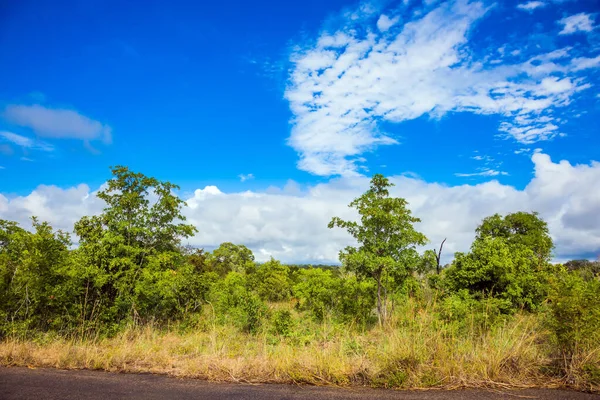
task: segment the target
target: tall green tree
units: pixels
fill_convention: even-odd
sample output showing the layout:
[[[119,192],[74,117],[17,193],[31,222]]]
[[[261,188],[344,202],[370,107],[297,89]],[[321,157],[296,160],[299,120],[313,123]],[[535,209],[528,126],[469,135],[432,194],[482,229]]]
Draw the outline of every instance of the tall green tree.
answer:
[[[365,193],[351,202],[348,206],[356,209],[360,216],[360,221],[346,221],[334,216],[329,224],[329,228],[339,227],[347,230],[358,242],[358,247],[349,246],[340,252],[340,260],[346,269],[354,272],[360,277],[375,280],[377,288],[377,312],[380,325],[387,319],[387,298],[390,284],[394,283],[399,286],[413,271],[419,265],[419,255],[415,247],[427,243],[427,238],[415,229],[413,225],[421,220],[411,215],[405,199],[401,198],[390,197],[389,188],[394,185],[381,174],[375,174],[371,180],[370,187]]]
[[[197,229],[193,226],[185,223],[185,218],[180,211],[186,203],[172,192],[180,187],[171,183],[162,181],[134,172],[123,166],[112,167],[113,177],[107,183],[107,187],[97,194],[107,204],[100,216],[84,217],[75,224],[75,232],[79,237],[79,245],[78,254],[84,266],[81,272],[85,294],[84,304],[96,304],[90,301],[93,293],[112,309],[107,318],[130,311],[137,315],[137,303],[156,305],[165,287],[173,287],[165,279],[172,279],[173,272],[184,258],[180,248],[181,239],[192,236]],[[166,285],[158,290],[163,280]]]

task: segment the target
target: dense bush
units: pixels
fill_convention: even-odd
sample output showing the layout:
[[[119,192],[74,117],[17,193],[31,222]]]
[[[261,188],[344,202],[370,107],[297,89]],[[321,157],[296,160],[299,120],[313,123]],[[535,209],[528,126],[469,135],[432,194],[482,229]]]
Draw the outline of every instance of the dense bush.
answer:
[[[504,219],[497,215],[485,219],[481,226],[477,228],[477,235],[469,253],[457,253],[452,264],[445,272],[444,284],[451,293],[465,289],[476,298],[485,298],[492,297],[508,301],[514,309],[534,310],[543,302],[547,295],[548,281],[555,269],[548,260],[552,244],[545,223],[538,218],[536,214],[518,213],[509,215]]]
[[[569,359],[580,350],[588,349],[600,343],[600,280],[585,280],[577,274],[563,272],[555,277],[552,281],[549,298],[549,310],[547,322],[557,346],[564,358]]]

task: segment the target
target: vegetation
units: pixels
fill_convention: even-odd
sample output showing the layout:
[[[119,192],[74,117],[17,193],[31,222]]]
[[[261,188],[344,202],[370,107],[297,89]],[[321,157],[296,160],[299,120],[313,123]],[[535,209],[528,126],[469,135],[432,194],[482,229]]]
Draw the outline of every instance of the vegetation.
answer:
[[[358,244],[340,251],[341,267],[286,265],[274,259],[258,264],[249,248],[227,242],[210,252],[181,245],[197,229],[186,223],[181,211],[186,204],[173,193],[177,186],[116,166],[106,188],[97,195],[107,204],[101,215],[84,217],[74,226],[75,246],[70,235],[34,218],[28,230],[11,221],[0,220],[0,364],[154,372],[222,380],[404,387],[522,386],[569,386],[586,390],[600,390],[600,262],[577,260],[559,266],[551,263],[553,243],[545,222],[536,213],[520,212],[504,216],[494,215],[482,220],[469,253],[457,253],[452,263],[441,269],[440,251],[418,251],[428,240],[413,227],[417,222],[404,199],[389,196],[390,181],[375,174],[367,191],[350,204],[359,214],[355,222],[334,217],[328,227],[345,228]]]

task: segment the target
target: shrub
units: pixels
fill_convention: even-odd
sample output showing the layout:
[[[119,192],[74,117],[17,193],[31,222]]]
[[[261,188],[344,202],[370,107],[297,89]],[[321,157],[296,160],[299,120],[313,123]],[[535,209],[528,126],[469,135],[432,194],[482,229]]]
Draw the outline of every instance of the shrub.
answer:
[[[238,272],[230,272],[224,279],[214,284],[209,295],[210,302],[214,308],[217,320],[223,323],[231,322],[243,330],[254,333],[258,329],[267,313],[267,307],[257,295],[249,290],[246,276]]]
[[[575,273],[562,273],[552,284],[549,297],[549,311],[546,321],[555,343],[558,347],[564,359],[569,360],[575,353],[597,346],[600,341],[600,281],[596,280],[585,281],[582,277]]]
[[[272,323],[273,331],[275,334],[287,337],[292,333],[293,324],[292,313],[288,310],[278,310],[273,314]]]

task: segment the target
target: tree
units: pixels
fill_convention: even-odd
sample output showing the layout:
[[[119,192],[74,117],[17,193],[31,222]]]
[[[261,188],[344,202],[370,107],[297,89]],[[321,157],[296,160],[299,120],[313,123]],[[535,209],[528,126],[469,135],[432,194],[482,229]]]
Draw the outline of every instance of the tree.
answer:
[[[79,238],[78,256],[83,264],[80,273],[83,284],[82,302],[87,306],[92,300],[102,299],[112,311],[105,317],[110,320],[130,310],[137,316],[136,300],[139,300],[148,307],[157,305],[158,297],[166,294],[156,291],[161,281],[172,275],[178,265],[183,264],[184,257],[180,248],[181,239],[189,237],[196,231],[195,226],[184,224],[185,218],[180,212],[185,203],[172,192],[179,186],[130,171],[127,167],[119,166],[112,168],[113,178],[108,181],[107,188],[97,194],[107,204],[100,216],[84,217],[75,224],[75,231]],[[160,290],[172,286],[167,280]]]
[[[446,271],[445,285],[455,292],[466,289],[472,294],[479,297],[493,297],[507,300],[512,307],[533,310],[544,300],[548,288],[547,283],[552,270],[549,260],[551,256],[552,240],[549,235],[546,223],[538,217],[536,213],[517,212],[503,217],[497,214],[485,218],[476,230],[476,236],[469,253],[456,253],[451,267]]]
[[[414,229],[413,224],[421,221],[417,218],[412,216],[405,199],[390,197],[388,189],[394,185],[381,174],[377,174],[372,177],[369,190],[351,202],[349,206],[357,209],[360,216],[360,222],[342,220],[338,217],[334,217],[329,224],[329,228],[338,227],[346,229],[359,243],[358,247],[349,246],[340,252],[340,260],[346,269],[354,272],[360,277],[375,280],[377,287],[377,312],[380,325],[387,319],[387,296],[390,283],[394,282],[399,286],[418,264],[419,256],[416,250],[416,245],[424,245],[427,241],[426,237]]]
[[[211,270],[223,276],[232,271],[241,272],[252,272],[255,267],[253,252],[244,245],[236,245],[229,242],[225,242],[212,252],[208,258],[208,263],[210,266]]]
[[[552,255],[553,243],[552,239],[549,234],[547,223],[539,217],[537,212],[518,212],[509,214],[504,217],[498,214],[485,218],[476,230],[476,240],[479,240],[486,236],[502,238],[511,246],[520,245],[532,250],[537,257],[540,265],[550,261]]]

